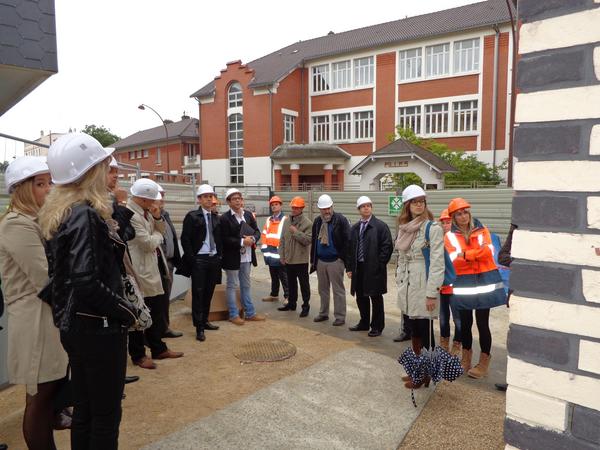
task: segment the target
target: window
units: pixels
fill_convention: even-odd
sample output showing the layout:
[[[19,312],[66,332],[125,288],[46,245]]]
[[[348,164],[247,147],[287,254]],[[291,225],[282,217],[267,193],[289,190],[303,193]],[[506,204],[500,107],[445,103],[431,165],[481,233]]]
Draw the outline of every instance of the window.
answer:
[[[241,86],[238,82],[234,82],[229,88],[228,93],[228,108],[242,107],[242,90]]]
[[[296,117],[288,114],[283,114],[284,130],[284,143],[295,143],[295,125]]]
[[[351,87],[351,63],[349,60],[332,64],[332,89],[343,89]]]
[[[399,108],[399,127],[406,129],[410,129],[416,134],[420,134],[421,130],[421,106],[412,106],[408,107],[403,107]]]
[[[143,149],[142,152],[142,157],[144,158],[148,158],[149,152],[148,154],[148,149]]]
[[[422,74],[422,48],[417,48],[415,49],[405,50],[399,52],[399,72],[400,80],[409,80],[411,79],[420,78]]]
[[[363,139],[368,139],[373,138],[373,111],[364,111],[355,113],[354,112],[355,132],[354,138],[358,140]]]
[[[426,47],[426,76],[431,77],[449,74],[449,43],[442,44]]]
[[[365,58],[354,59],[354,87],[364,86],[373,84],[374,80],[374,57],[365,57]]]
[[[478,103],[476,99],[471,101],[462,101],[453,103],[453,132],[464,132],[475,131],[477,130],[478,114]]]
[[[343,113],[341,114],[335,114],[332,116],[333,128],[333,141],[346,141],[351,139],[351,113]]]
[[[244,182],[243,153],[243,118],[242,114],[232,114],[229,118],[228,133],[229,151],[230,183],[235,184],[241,184]]]
[[[156,164],[159,165],[161,164],[161,148],[159,147],[157,147],[156,156]]]
[[[446,103],[425,105],[425,134],[433,134],[448,133],[448,104]]]
[[[313,142],[329,142],[329,115],[324,115],[322,116],[317,116],[313,117]]]
[[[312,70],[313,92],[320,92],[324,91],[329,90],[329,64],[326,64],[313,67]]]
[[[129,159],[131,160],[135,159],[135,151],[129,151]]]
[[[460,41],[456,41],[454,44],[454,73],[459,73],[479,70],[480,38],[472,39]]]
[[[136,150],[135,153],[135,159],[140,159],[141,157],[141,152],[140,150]]]
[[[195,157],[197,154],[197,145],[195,144],[188,144],[187,151],[187,155],[190,157]]]

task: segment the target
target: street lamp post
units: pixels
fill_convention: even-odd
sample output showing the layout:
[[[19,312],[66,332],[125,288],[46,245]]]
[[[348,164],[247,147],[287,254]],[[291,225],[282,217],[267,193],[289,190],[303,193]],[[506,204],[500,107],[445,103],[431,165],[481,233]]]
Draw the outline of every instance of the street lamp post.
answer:
[[[140,104],[137,109],[144,110],[147,108],[149,109],[157,115],[161,121],[164,127],[166,137],[165,152],[167,163],[167,169],[168,179],[166,180],[170,181],[170,168],[168,150],[168,142],[169,138],[167,126],[164,120],[160,114],[153,108],[148,105],[144,104]]]

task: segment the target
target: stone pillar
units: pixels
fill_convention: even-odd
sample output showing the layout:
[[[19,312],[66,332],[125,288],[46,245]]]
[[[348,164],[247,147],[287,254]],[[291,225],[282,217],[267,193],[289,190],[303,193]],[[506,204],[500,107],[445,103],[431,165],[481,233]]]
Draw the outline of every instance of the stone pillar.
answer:
[[[300,165],[298,164],[291,164],[290,166],[291,178],[291,190],[295,191],[298,190],[299,186],[299,175]]]
[[[274,165],[273,169],[274,171],[274,190],[277,190],[275,191],[281,190],[282,184],[282,167],[279,165]]]
[[[324,176],[324,190],[331,190],[332,184],[332,179],[333,165],[331,164],[327,164],[323,166]]]
[[[336,168],[337,180],[338,188],[340,191],[344,190],[344,171],[345,173],[344,165],[338,165]]]
[[[514,129],[514,153],[518,161],[515,165],[512,221],[520,227],[513,234],[511,276],[510,325],[507,343],[508,352],[505,433],[506,447],[538,449],[559,448],[600,448],[600,322],[600,187],[598,175],[600,171],[600,36],[598,29],[600,11],[597,2],[562,0],[543,3],[538,0],[520,0],[519,8],[520,33],[516,120],[519,126]]]

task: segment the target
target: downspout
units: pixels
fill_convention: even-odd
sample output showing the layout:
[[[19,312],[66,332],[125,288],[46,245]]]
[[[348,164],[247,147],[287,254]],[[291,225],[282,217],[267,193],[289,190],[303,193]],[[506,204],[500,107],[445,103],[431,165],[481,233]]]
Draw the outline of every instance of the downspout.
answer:
[[[517,69],[518,47],[518,36],[515,26],[515,22],[510,5],[509,0],[506,0],[506,4],[509,12],[511,25],[512,43],[512,62],[511,85],[511,96],[509,129],[508,166],[508,178],[507,183],[509,188],[513,186],[513,138],[515,118],[516,100],[516,79]],[[517,18],[518,16],[518,4],[515,0],[517,11]]]
[[[271,87],[267,87],[269,94],[269,130],[270,138],[269,143],[270,149],[270,153],[272,156],[273,148],[273,116],[272,101],[272,97],[273,93],[272,92]],[[273,191],[274,176],[273,171],[274,164],[272,158],[270,158],[271,162],[270,179],[271,177],[271,188]]]
[[[192,173],[192,184],[195,194],[195,189],[196,181],[200,182],[203,180],[202,173],[202,163],[203,165],[202,150],[201,121],[201,105],[200,101],[197,97],[195,98],[198,103],[198,113],[199,111],[198,118],[198,156],[200,161],[199,168],[200,166],[199,180],[196,180],[195,173]]]
[[[300,70],[301,77],[300,90],[300,107],[301,105],[300,112],[300,120],[301,142],[299,143],[304,143],[304,119],[305,111],[304,94],[303,96],[304,88],[304,82],[303,84],[304,76],[304,72],[305,68],[303,64]]]
[[[493,158],[492,167],[496,169],[496,131],[497,127],[496,123],[497,117],[498,89],[498,81],[499,39],[500,31],[498,25],[494,23],[493,28],[495,30],[494,53],[493,80],[493,93],[492,126],[492,135],[491,146]]]

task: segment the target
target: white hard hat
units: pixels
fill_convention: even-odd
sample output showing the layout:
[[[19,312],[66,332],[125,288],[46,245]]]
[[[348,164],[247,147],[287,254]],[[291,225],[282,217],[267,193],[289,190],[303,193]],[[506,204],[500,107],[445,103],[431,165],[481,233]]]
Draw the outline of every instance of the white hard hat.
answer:
[[[229,197],[237,193],[241,195],[241,192],[236,188],[231,188],[227,190],[225,198],[227,200],[229,200]]]
[[[197,188],[196,195],[197,197],[202,195],[205,194],[211,194],[215,195],[214,189],[208,184],[202,184]]]
[[[157,183],[158,188],[158,192],[161,193],[161,194],[166,192],[163,187],[159,184]]]
[[[117,160],[113,157],[115,156],[111,156],[111,160],[109,164],[110,167],[118,169],[119,167]]]
[[[58,138],[50,147],[48,152],[47,163],[54,183],[60,185],[71,183],[76,181],[80,178],[93,167],[104,160],[111,155],[114,149],[106,149],[94,138],[84,133],[68,133]]]
[[[371,203],[372,205],[372,202],[370,198],[366,196],[360,196],[357,200],[356,205],[357,209],[361,207],[363,205],[367,203]]]
[[[50,172],[45,157],[27,156],[21,156],[10,163],[7,168],[5,174],[6,193],[11,194],[15,186],[23,181],[34,176]]]
[[[409,185],[403,190],[402,195],[402,199],[403,203],[404,203],[413,199],[421,197],[426,197],[426,193],[425,192],[420,186],[416,185]]]
[[[320,209],[330,208],[333,204],[333,202],[332,198],[328,195],[324,194],[319,197],[317,204],[317,207]]]
[[[159,191],[159,185],[151,179],[146,178],[142,178],[135,181],[135,183],[131,186],[130,191],[133,196],[147,199],[152,200],[160,200],[161,198]]]

